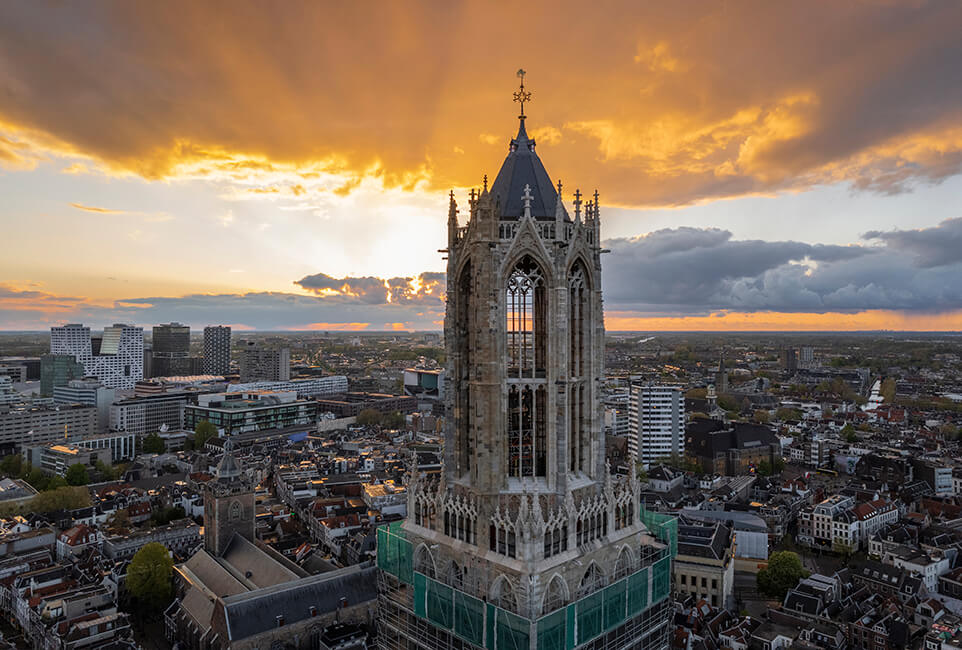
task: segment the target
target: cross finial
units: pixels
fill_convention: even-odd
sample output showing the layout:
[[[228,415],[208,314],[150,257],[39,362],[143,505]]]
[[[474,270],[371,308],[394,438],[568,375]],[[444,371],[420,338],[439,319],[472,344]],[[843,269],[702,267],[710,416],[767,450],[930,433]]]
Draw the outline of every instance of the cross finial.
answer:
[[[582,202],[581,199],[582,193],[581,195],[580,189],[576,189],[574,195],[575,199],[574,199],[573,203],[575,207],[575,213],[576,219],[580,219],[581,207]]]
[[[483,177],[483,191],[487,193],[488,187],[488,177],[486,173]]]
[[[524,199],[524,208],[530,208],[530,202],[533,197],[530,191],[530,185],[526,184],[524,188],[523,201]]]
[[[526,91],[524,85],[524,77],[527,72],[523,69],[519,69],[517,75],[520,80],[520,87],[519,91],[514,92],[514,101],[520,103],[521,107],[521,112],[518,119],[525,120],[524,108],[524,104],[531,100],[531,93]]]
[[[561,198],[562,192],[562,183],[560,179],[559,179],[557,183],[557,191],[559,199]]]

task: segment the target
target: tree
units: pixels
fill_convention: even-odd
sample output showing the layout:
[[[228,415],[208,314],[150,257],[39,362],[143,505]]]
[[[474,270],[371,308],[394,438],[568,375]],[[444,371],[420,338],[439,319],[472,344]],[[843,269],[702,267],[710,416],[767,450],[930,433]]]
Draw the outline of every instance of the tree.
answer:
[[[753,420],[757,423],[763,424],[767,424],[770,420],[770,415],[768,411],[759,409],[754,412],[753,416]]]
[[[794,588],[800,579],[808,576],[809,572],[805,570],[798,555],[790,551],[778,551],[770,555],[767,567],[757,573],[757,585],[760,591],[774,598],[782,600],[789,589]]]
[[[840,437],[845,440],[851,444],[856,443],[858,439],[855,429],[852,427],[851,423],[847,423],[840,431]]]
[[[356,424],[364,426],[371,426],[380,425],[382,418],[382,414],[378,411],[374,409],[365,409],[360,411],[356,417]]]
[[[173,561],[166,547],[156,542],[152,542],[143,546],[134,556],[127,570],[126,583],[128,589],[133,596],[149,610],[158,611],[169,603],[173,593],[172,584]]]
[[[195,428],[194,445],[195,449],[202,450],[209,439],[217,437],[217,429],[213,424],[206,420],[202,420],[196,424]]]
[[[65,477],[67,484],[74,486],[82,486],[89,483],[89,474],[85,465],[77,463],[68,467]]]
[[[776,410],[775,415],[776,419],[784,422],[787,421],[800,421],[802,418],[802,414],[800,410],[787,407],[781,407]]]
[[[383,415],[381,423],[384,428],[389,429],[399,429],[405,426],[406,422],[405,416],[398,411],[392,413]]]
[[[0,464],[0,472],[9,477],[20,477],[23,471],[23,462],[20,454],[15,453],[4,457]]]
[[[71,510],[91,506],[90,494],[86,488],[77,486],[66,486],[42,492],[33,498],[30,502],[30,509],[34,512],[42,513],[60,510]]]
[[[56,475],[51,477],[47,484],[45,489],[48,491],[55,490],[68,485],[66,478]]]
[[[897,386],[894,377],[889,377],[882,381],[880,389],[880,394],[886,404],[890,404],[894,402],[896,395],[896,390]]]
[[[166,450],[165,442],[159,435],[158,433],[152,433],[143,438],[142,449],[144,453],[161,454]]]
[[[718,407],[726,411],[737,411],[739,406],[736,400],[730,394],[722,394],[717,396],[717,403]]]

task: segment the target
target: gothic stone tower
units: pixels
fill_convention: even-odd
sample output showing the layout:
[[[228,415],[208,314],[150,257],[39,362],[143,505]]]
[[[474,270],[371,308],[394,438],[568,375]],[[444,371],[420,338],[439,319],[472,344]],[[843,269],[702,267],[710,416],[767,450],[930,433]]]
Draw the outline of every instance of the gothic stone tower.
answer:
[[[231,450],[229,441],[225,446],[225,452],[218,465],[214,478],[205,487],[204,521],[205,525],[204,536],[205,549],[210,553],[217,556],[222,555],[235,533],[250,541],[254,541],[255,501],[253,488]]]
[[[448,214],[444,470],[434,481],[412,470],[407,517],[401,534],[411,543],[413,571],[532,622],[636,572],[662,549],[639,519],[639,490],[635,477],[611,477],[606,464],[600,389],[603,373],[603,326],[598,193],[583,205],[580,192],[574,194],[572,217],[537,154],[535,141],[527,135],[523,110],[519,130],[493,184],[470,192],[467,222],[462,226],[453,192]],[[472,647],[454,636],[444,637],[434,629],[430,645],[397,614],[395,600],[382,598],[381,647]],[[668,637],[647,625],[624,638],[623,647],[661,647]]]

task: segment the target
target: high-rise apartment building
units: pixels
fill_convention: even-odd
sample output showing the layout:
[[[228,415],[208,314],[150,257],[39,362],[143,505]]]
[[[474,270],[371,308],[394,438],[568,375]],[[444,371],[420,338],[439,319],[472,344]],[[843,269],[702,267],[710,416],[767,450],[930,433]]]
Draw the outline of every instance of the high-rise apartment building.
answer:
[[[781,349],[780,358],[780,366],[787,372],[793,373],[797,371],[799,358],[798,349],[789,347]]]
[[[267,381],[290,381],[290,353],[289,348],[262,347],[253,341],[248,341],[240,351],[239,360],[240,382]]]
[[[378,529],[379,590],[378,639],[380,648],[486,649],[491,650],[568,648],[661,650],[669,647],[670,547],[650,536],[656,521],[643,513],[635,472],[616,477],[607,470],[600,385],[604,359],[598,194],[585,203],[576,191],[572,218],[536,153],[523,119],[494,185],[470,193],[468,224],[461,225],[453,194],[448,215],[444,458],[440,478],[420,474],[414,464],[408,490],[408,516],[401,526]],[[658,519],[660,533],[677,523]]]
[[[152,332],[152,349],[151,370],[152,376],[160,377],[191,374],[189,357],[190,339],[190,327],[176,322],[171,323],[154,326]]]
[[[227,326],[207,326],[204,330],[204,373],[210,375],[226,375],[230,372],[231,350],[231,328]]]
[[[645,468],[657,461],[674,455],[680,457],[684,454],[685,419],[684,412],[684,397],[681,387],[647,384],[632,386],[629,404],[629,440],[628,445],[631,456],[641,462]]]
[[[143,329],[132,325],[118,324],[104,328],[103,337],[97,337],[99,344],[95,346],[88,327],[78,324],[69,324],[65,326],[51,328],[51,353],[58,355],[73,355],[84,367],[84,375],[96,377],[106,386],[111,388],[128,389],[133,388],[135,382],[143,378]]]
[[[809,346],[804,346],[799,349],[799,355],[798,364],[799,368],[811,369],[816,367],[813,347]]]

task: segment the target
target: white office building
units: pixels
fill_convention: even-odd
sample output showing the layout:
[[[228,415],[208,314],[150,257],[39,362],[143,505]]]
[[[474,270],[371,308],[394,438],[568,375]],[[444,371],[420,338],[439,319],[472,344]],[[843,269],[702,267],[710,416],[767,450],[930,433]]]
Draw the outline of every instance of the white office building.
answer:
[[[69,324],[62,327],[51,327],[51,353],[73,355],[84,367],[85,375],[96,377],[108,388],[132,389],[135,383],[143,378],[144,337],[142,328],[131,325],[117,324],[105,328],[98,349],[94,349],[89,327],[78,324]]]
[[[106,387],[97,379],[88,379],[70,380],[66,386],[55,386],[53,390],[53,399],[55,404],[81,404],[97,407],[97,429],[98,433],[106,432],[109,425],[110,407],[114,400],[116,394],[115,389]]]
[[[629,403],[629,452],[647,468],[651,463],[672,455],[682,456],[684,452],[684,397],[680,387],[648,384],[632,386]]]
[[[330,375],[332,376],[314,377],[284,381],[264,381],[230,384],[226,388],[226,393],[242,393],[258,391],[265,391],[280,392],[293,391],[301,398],[308,398],[323,395],[330,395],[348,392],[348,381],[346,376],[340,375]]]

